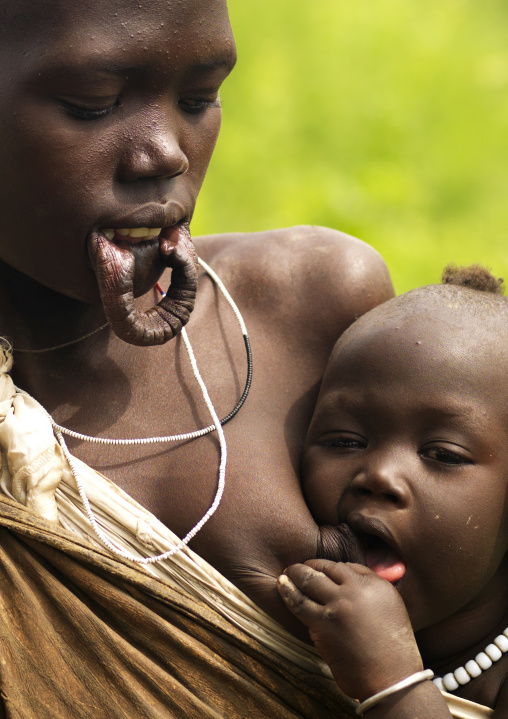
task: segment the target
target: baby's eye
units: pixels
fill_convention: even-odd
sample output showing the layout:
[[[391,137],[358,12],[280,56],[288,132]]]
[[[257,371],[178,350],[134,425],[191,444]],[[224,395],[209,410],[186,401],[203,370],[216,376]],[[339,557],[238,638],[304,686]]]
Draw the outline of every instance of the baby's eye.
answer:
[[[437,446],[425,448],[421,451],[421,455],[425,457],[440,463],[451,465],[472,464],[472,460],[468,457],[458,451],[454,451],[448,448]]]
[[[78,119],[88,121],[99,120],[111,114],[120,104],[120,100],[118,97],[114,103],[100,107],[91,107],[74,103],[72,103],[62,99],[60,101],[70,116]]]
[[[363,449],[368,445],[365,439],[357,436],[345,435],[329,435],[331,436],[326,436],[320,441],[321,446],[333,448],[347,452]]]
[[[183,111],[189,114],[199,114],[213,107],[220,107],[220,99],[216,96],[212,99],[199,99],[181,98],[178,103]]]

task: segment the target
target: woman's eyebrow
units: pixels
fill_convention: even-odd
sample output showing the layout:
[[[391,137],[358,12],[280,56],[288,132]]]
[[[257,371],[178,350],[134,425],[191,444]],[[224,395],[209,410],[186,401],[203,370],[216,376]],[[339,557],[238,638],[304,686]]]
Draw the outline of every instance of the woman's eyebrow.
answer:
[[[53,63],[38,68],[38,77],[60,80],[71,79],[77,76],[89,75],[92,76],[102,75],[109,76],[120,76],[131,75],[139,73],[141,69],[140,67],[121,63],[107,62],[96,60],[75,61],[72,63],[61,64]]]
[[[40,74],[53,79],[63,79],[72,78],[78,75],[85,75],[96,76],[101,75],[119,77],[128,76],[132,77],[144,71],[143,66],[121,63],[107,62],[97,58],[61,65],[50,65],[42,69]],[[211,72],[223,69],[228,72],[234,67],[236,60],[235,55],[229,54],[226,56],[215,59],[196,60],[188,69],[186,74]]]

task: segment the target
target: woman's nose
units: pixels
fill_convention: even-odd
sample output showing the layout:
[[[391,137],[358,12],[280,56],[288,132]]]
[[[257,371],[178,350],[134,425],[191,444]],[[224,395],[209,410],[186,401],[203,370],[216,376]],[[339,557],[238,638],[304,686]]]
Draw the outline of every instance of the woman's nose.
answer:
[[[410,489],[406,472],[402,462],[398,462],[395,458],[379,457],[367,462],[354,477],[350,487],[351,492],[358,497],[377,501],[386,502],[401,507],[406,507],[410,498]]]
[[[156,118],[141,124],[137,127],[135,136],[127,137],[124,150],[119,169],[119,180],[126,182],[131,182],[145,178],[152,178],[156,179],[171,178],[186,173],[189,168],[188,158],[181,146],[177,121],[172,123],[172,118],[161,114]]]

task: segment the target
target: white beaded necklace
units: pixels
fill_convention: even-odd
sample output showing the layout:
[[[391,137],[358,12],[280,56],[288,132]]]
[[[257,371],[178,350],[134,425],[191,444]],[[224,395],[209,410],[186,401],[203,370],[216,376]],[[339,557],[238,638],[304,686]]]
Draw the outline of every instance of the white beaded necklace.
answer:
[[[483,651],[476,655],[475,659],[470,660],[463,666],[461,666],[453,672],[449,672],[442,677],[437,677],[432,680],[440,690],[451,692],[466,684],[472,679],[481,675],[483,671],[487,670],[505,654],[508,650],[508,626],[502,634],[498,635]]]
[[[196,431],[182,434],[157,437],[122,439],[97,438],[72,431],[56,423],[49,413],[46,413],[53,428],[56,439],[61,448],[74,476],[80,497],[93,530],[102,543],[114,554],[137,563],[147,565],[167,559],[182,549],[199,531],[215,512],[219,506],[224,492],[227,457],[227,447],[222,425],[234,416],[243,404],[250,388],[252,377],[252,358],[247,330],[239,310],[219,277],[203,260],[199,259],[199,263],[216,284],[231,307],[241,328],[247,352],[248,367],[247,380],[243,394],[234,410],[221,421],[218,417],[196,363],[196,359],[185,328],[181,332],[194,375],[213,421],[212,425]],[[101,528],[94,515],[80,476],[76,460],[70,452],[63,436],[65,434],[72,437],[97,444],[120,445],[137,445],[189,440],[203,436],[214,430],[218,433],[220,449],[220,458],[217,487],[214,499],[208,510],[198,522],[174,548],[162,554],[141,558],[116,546],[107,536]]]

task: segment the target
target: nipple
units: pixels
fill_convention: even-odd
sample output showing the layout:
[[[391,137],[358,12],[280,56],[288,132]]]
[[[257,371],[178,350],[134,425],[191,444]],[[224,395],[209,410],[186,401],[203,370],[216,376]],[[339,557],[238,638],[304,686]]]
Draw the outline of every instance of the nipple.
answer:
[[[363,548],[355,535],[347,524],[343,523],[335,526],[324,525],[319,527],[319,535],[317,551],[317,558],[321,559],[325,559],[337,562],[349,562],[365,564]]]

